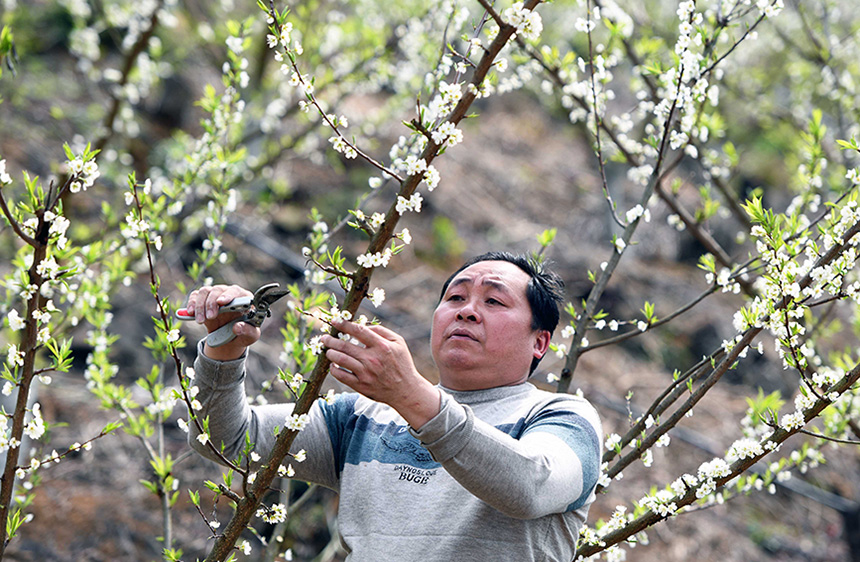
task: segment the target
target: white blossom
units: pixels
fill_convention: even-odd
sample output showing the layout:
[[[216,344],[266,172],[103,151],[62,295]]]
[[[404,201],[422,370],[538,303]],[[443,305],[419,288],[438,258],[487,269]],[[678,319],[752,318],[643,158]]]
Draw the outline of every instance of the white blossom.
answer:
[[[7,315],[9,327],[12,331],[18,331],[24,328],[25,322],[20,316],[16,309],[11,309]]]
[[[0,185],[8,184],[13,182],[12,177],[7,173],[6,168],[6,159],[0,159]]]
[[[605,440],[605,446],[607,450],[615,450],[618,445],[620,444],[621,440],[621,436],[615,433],[611,433]]]
[[[515,27],[520,34],[525,38],[531,40],[536,40],[540,35],[543,29],[541,15],[534,11],[525,9],[523,2],[515,2],[512,6],[503,12],[503,18],[506,22]]]
[[[641,461],[642,459],[643,464],[646,468],[650,468],[653,463],[653,453],[651,449],[647,449],[641,456]]]
[[[43,436],[47,428],[41,415],[40,404],[35,402],[31,411],[32,417],[25,427],[24,432],[30,439],[37,440]]]
[[[730,462],[743,459],[755,457],[761,455],[764,451],[759,441],[751,438],[742,438],[733,443],[726,455],[726,459]]]
[[[384,302],[385,298],[385,293],[384,289],[380,288],[375,288],[372,292],[369,298],[374,306],[374,307],[378,307]]]
[[[270,508],[260,508],[256,514],[269,524],[276,524],[285,521],[287,516],[287,511],[285,505],[281,503],[272,505]]]
[[[321,340],[321,336],[313,336],[309,341],[304,344],[304,349],[311,351],[313,355],[318,355],[322,352],[323,346]]]
[[[401,215],[408,211],[419,212],[421,211],[421,205],[423,201],[421,194],[416,192],[411,195],[409,199],[407,199],[402,196],[397,197],[396,211]]]
[[[360,255],[356,259],[357,264],[362,267],[369,268],[381,266],[386,268],[392,256],[392,252],[390,248],[386,248],[383,252],[368,253]]]
[[[423,177],[423,182],[428,186],[428,191],[432,192],[438,185],[441,180],[441,176],[439,172],[433,165],[429,165],[424,172]],[[420,204],[417,210],[420,211]]]
[[[644,209],[641,204],[637,204],[636,206],[630,209],[626,212],[625,217],[628,223],[633,222],[644,214]]]
[[[48,279],[53,279],[59,272],[60,267],[56,260],[53,256],[49,256],[41,261],[37,266],[36,270],[38,274]]]
[[[782,417],[780,421],[780,426],[786,430],[790,431],[794,429],[802,427],[805,424],[803,412],[793,412]]]
[[[295,414],[290,414],[286,419],[286,428],[292,430],[297,431],[301,431],[306,427],[310,420],[308,414],[303,414],[299,415]]]
[[[18,366],[23,366],[24,362],[24,352],[20,350],[16,344],[9,344],[7,350],[7,363],[13,367]],[[3,394],[8,395],[12,392],[6,393],[6,386],[4,386]],[[5,385],[9,385],[8,380]]]
[[[411,176],[413,175],[420,174],[426,170],[427,166],[426,161],[422,158],[420,159],[413,155],[411,155],[406,158],[405,165],[407,174]]]
[[[729,467],[725,460],[721,458],[716,458],[711,461],[700,464],[698,471],[699,478],[704,479],[712,479],[727,476],[730,472]]]

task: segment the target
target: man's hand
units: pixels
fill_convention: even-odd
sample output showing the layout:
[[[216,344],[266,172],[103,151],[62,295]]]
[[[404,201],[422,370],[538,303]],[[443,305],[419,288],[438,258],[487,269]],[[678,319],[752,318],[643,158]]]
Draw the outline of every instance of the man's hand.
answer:
[[[239,312],[219,314],[220,307],[229,303],[237,297],[254,296],[250,291],[236,285],[216,285],[211,287],[203,287],[194,291],[190,294],[186,307],[189,313],[194,315],[196,322],[205,325],[208,334],[241,315]],[[204,354],[211,359],[225,361],[240,358],[244,353],[246,348],[258,340],[260,336],[260,328],[238,321],[233,327],[233,332],[237,337],[225,345],[214,348],[208,345],[204,345]]]
[[[400,335],[382,326],[364,326],[350,322],[337,321],[332,323],[334,328],[356,339],[361,346],[326,334],[321,341],[327,347],[326,356],[333,363],[330,372],[336,379],[369,398],[392,406],[413,428],[418,429],[440,412],[440,392],[416,370],[412,357],[404,340]]]

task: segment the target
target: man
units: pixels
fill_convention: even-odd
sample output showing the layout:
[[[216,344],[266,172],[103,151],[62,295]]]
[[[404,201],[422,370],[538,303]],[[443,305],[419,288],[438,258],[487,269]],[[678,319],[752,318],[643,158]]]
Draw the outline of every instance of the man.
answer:
[[[598,415],[583,398],[541,391],[525,381],[546,352],[559,317],[562,284],[559,277],[526,258],[505,253],[489,253],[470,260],[446,281],[432,321],[431,349],[441,383],[434,387],[417,371],[403,338],[385,327],[339,322],[334,326],[354,341],[325,336],[326,355],[333,363],[330,374],[359,393],[339,394],[332,405],[319,400],[310,411],[310,423],[297,437],[292,450],[306,449],[308,460],[294,466],[297,478],[318,483],[340,492],[338,528],[351,561],[572,561],[578,532],[585,519],[599,473],[602,436]],[[257,453],[265,458],[292,407],[287,405],[248,406],[243,387],[245,349],[259,337],[259,329],[237,323],[233,342],[217,348],[201,345],[195,367],[203,417],[209,416],[210,437],[217,448],[223,443],[228,457],[238,456],[248,433]],[[248,293],[237,287],[218,286],[193,292],[187,307],[211,332],[226,320],[217,316],[218,307]],[[188,442],[203,455],[209,455],[192,434]]]

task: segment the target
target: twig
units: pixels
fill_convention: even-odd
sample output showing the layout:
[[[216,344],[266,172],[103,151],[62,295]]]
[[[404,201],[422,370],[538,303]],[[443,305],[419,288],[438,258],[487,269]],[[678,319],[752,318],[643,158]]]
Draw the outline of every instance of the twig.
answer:
[[[860,440],[842,439],[830,436],[824,435],[820,433],[801,429],[799,432],[806,435],[817,438],[841,444],[856,445],[860,445]]]
[[[608,182],[605,171],[605,167],[600,132],[602,120],[601,113],[599,108],[600,104],[597,92],[594,63],[594,56],[592,30],[592,15],[591,0],[587,0],[586,7],[588,16],[587,25],[587,32],[589,59],[589,76],[593,103],[591,108],[593,112],[594,122],[594,129],[593,133],[595,138],[597,160],[604,196],[607,202],[611,216],[620,227],[624,228],[627,225],[616,215],[616,207],[609,191]]]
[[[24,429],[24,421],[34,373],[37,347],[37,326],[33,314],[43,306],[44,296],[37,290],[27,301],[27,319],[21,339],[21,347],[24,353],[23,363],[20,370],[19,388],[9,436],[10,441],[21,441]],[[9,527],[8,523],[17,466],[21,447],[12,447],[7,451],[0,489],[0,521],[6,521],[8,524],[0,524],[0,559],[2,559],[9,541]],[[47,255],[47,242],[38,238],[33,248],[33,260],[28,270],[29,282],[39,288],[45,280],[38,272],[38,266]]]
[[[155,272],[155,266],[152,254],[152,243],[149,237],[149,232],[145,231],[143,236],[151,287],[163,328],[166,332],[169,325],[169,313],[164,307],[163,301],[159,294],[160,282]],[[212,453],[218,457],[221,462],[235,470],[244,477],[247,477],[247,471],[240,466],[225,457],[213,443],[207,441],[207,446]],[[206,433],[198,417],[193,414],[194,410],[191,400],[184,386],[181,395],[189,413],[189,419],[196,427],[200,434]],[[174,345],[169,344],[169,351],[174,364],[175,371],[180,382],[186,381],[182,368],[182,363]],[[142,203],[138,192],[136,183],[132,183],[132,193],[139,220],[144,220]]]
[[[611,257],[597,282],[590,292],[583,311],[575,325],[574,332],[574,341],[580,341],[585,332],[586,326],[612,275],[621,257],[621,252],[614,250]],[[683,71],[679,72],[675,95],[664,124],[660,146],[658,151],[656,165],[651,178],[641,198],[645,207],[658,183],[661,175],[661,169],[666,152],[669,136],[679,97],[678,93],[682,86]],[[568,355],[557,387],[557,392],[564,393],[568,391],[581,352],[579,347],[574,347]],[[621,238],[627,245],[639,223],[641,216],[626,226]]]
[[[718,287],[713,286],[690,302],[667,316],[649,324],[645,331],[637,329],[582,347],[580,353],[583,354],[591,350],[621,342],[652,330],[669,322],[690,310],[716,291]]]
[[[305,92],[308,99],[325,122],[344,143],[365,161],[385,174],[401,182],[404,180],[393,170],[388,168],[365,152],[356,145],[347,139],[340,131],[337,125],[332,121],[319,103],[317,99],[312,92],[313,88],[304,78],[296,62],[296,58],[289,49],[288,47],[284,47],[284,51],[289,61],[294,73]],[[269,0],[270,12],[275,20],[274,15],[275,11],[274,6],[274,0]]]
[[[766,19],[766,17],[763,12],[754,23],[746,29],[743,35],[733,44],[729,47],[727,51],[720,56],[704,70],[702,72],[703,75],[711,73],[721,61],[726,58],[751,34],[760,23]]]
[[[39,243],[35,239],[26,234],[12,215],[7,205],[2,189],[0,189],[0,208],[17,236],[27,244],[34,247]],[[43,220],[40,216],[39,224],[43,224]]]
[[[154,8],[149,21],[149,25],[141,34],[129,51],[124,61],[118,85],[120,89],[127,83],[138,57],[148,45],[159,23],[159,14],[164,5],[164,0],[159,0]],[[110,93],[111,105],[102,124],[104,134],[94,144],[95,150],[101,152],[114,134],[114,121],[120,109],[121,99],[117,96]]]

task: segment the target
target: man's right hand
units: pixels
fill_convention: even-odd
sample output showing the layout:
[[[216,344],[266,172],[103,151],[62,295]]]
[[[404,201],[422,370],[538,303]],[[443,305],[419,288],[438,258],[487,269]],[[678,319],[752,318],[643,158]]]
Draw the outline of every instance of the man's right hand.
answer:
[[[209,287],[203,287],[192,292],[189,296],[186,308],[190,314],[194,315],[196,322],[205,325],[208,334],[241,315],[239,312],[219,314],[220,307],[229,303],[234,299],[240,297],[253,297],[253,293],[237,285],[216,285]],[[260,329],[244,322],[237,322],[233,327],[233,332],[237,337],[222,346],[214,347],[204,344],[204,354],[211,359],[222,361],[237,359],[245,353],[246,348],[257,341],[260,336]]]

